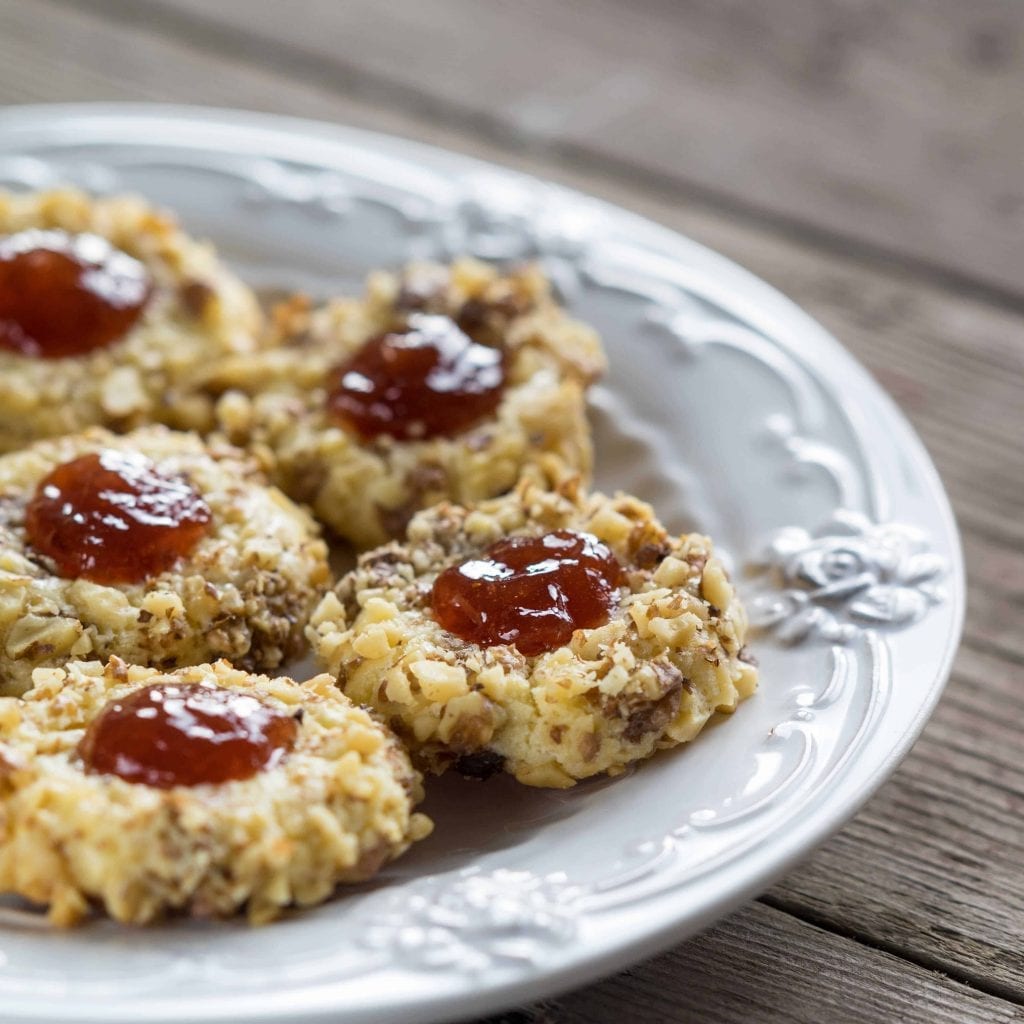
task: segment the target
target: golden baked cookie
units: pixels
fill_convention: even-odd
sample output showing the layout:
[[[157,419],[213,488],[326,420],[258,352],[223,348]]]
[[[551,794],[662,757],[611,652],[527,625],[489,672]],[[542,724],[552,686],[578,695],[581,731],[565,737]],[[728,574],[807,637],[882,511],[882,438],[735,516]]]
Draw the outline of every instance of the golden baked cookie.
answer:
[[[381,272],[371,275],[363,299],[338,299],[315,311],[301,298],[279,308],[272,345],[255,357],[227,359],[212,371],[207,385],[220,398],[217,419],[231,441],[274,453],[277,483],[295,499],[306,503],[339,535],[364,548],[400,534],[413,511],[445,499],[467,503],[507,492],[521,476],[589,472],[592,450],[585,412],[585,387],[605,369],[599,339],[590,328],[569,318],[553,299],[547,281],[535,266],[504,273],[467,258],[450,266],[414,265],[399,275]]]
[[[585,494],[571,482],[550,493],[525,481],[511,494],[468,508],[445,504],[418,514],[410,523],[407,539],[364,554],[315,611],[308,632],[319,659],[353,700],[375,707],[409,745],[418,764],[439,773],[450,767],[479,777],[502,768],[526,784],[561,788],[598,773],[618,774],[630,763],[694,738],[715,711],[730,711],[756,688],[756,670],[743,651],[747,625],[744,610],[708,538],[700,535],[668,536],[648,505],[626,495]],[[559,575],[566,565],[588,577],[565,588]],[[556,590],[524,596],[522,586],[555,586]],[[461,636],[443,628],[437,619],[454,617]],[[541,543],[541,557],[520,558],[518,573],[515,558]],[[479,630],[492,630],[484,645],[477,640]],[[581,613],[593,625],[576,629]],[[607,597],[594,619],[592,605]],[[548,645],[535,643],[540,629]]]
[[[209,427],[210,405],[195,389],[197,374],[219,357],[253,351],[262,318],[252,292],[222,264],[209,246],[190,239],[170,216],[133,197],[93,198],[72,189],[21,195],[0,192],[0,452],[13,450],[35,439],[69,433],[93,424],[123,431],[154,420],[185,429]]]
[[[253,923],[269,921],[290,905],[309,906],[326,900],[340,883],[365,880],[431,830],[430,821],[412,809],[422,798],[421,779],[394,736],[340,693],[327,675],[303,683],[249,675],[222,662],[163,673],[114,660],[36,670],[34,687],[22,699],[0,698],[0,889],[48,906],[50,919],[62,927],[76,923],[96,904],[117,920],[142,925],[169,911],[205,917],[231,915],[244,909]],[[159,734],[176,760],[144,742]],[[195,724],[214,730],[222,742],[212,744]]]
[[[248,670],[274,669],[301,651],[307,617],[330,581],[326,548],[311,517],[265,481],[252,459],[224,443],[206,445],[197,437],[154,425],[122,436],[95,427],[79,435],[41,441],[19,452],[0,456],[0,694],[17,695],[29,687],[33,668],[58,667],[70,660],[121,657],[132,663],[170,668],[224,658]]]

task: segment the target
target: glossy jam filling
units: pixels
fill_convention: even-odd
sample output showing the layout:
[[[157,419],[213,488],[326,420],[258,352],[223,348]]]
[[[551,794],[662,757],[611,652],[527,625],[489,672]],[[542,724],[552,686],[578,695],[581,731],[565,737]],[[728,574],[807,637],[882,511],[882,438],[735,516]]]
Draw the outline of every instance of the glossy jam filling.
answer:
[[[248,693],[196,684],[161,684],[145,687],[107,705],[86,731],[78,750],[88,773],[115,775],[129,782],[165,789],[177,786],[191,786],[247,779],[277,763],[295,744],[298,734],[297,718],[273,708]]]
[[[71,235],[59,230],[30,230],[0,238],[0,348],[33,358],[54,359],[81,356],[117,342],[135,325],[152,293],[153,283],[144,264],[111,246],[107,240],[92,234]]]
[[[443,571],[435,582],[432,593],[432,612],[441,626],[462,639],[484,647],[512,643],[523,655],[534,656],[568,644],[575,630],[603,626],[616,606],[623,573],[620,565],[608,547],[591,534],[562,530],[537,537],[516,537],[496,543],[480,556]]]
[[[405,328],[371,337],[349,360],[334,370],[334,386],[328,397],[328,408],[333,417],[365,440],[385,435],[402,440],[454,435],[468,428],[498,408],[507,377],[502,350],[476,342],[447,316],[411,313]]]
[[[149,459],[138,453],[108,450],[82,456],[55,468],[39,485],[26,510],[25,532],[32,547],[55,562],[58,573],[65,578],[84,578],[100,584],[137,583],[160,574],[191,553],[210,528],[212,516],[208,505],[186,480],[161,472]]]

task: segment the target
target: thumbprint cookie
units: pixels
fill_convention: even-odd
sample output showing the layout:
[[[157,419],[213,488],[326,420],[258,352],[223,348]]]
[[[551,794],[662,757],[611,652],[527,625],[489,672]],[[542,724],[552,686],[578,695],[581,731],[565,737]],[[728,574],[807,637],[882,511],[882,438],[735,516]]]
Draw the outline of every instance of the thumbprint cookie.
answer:
[[[209,375],[209,388],[218,396],[218,423],[232,441],[272,453],[278,483],[290,496],[311,506],[320,520],[361,549],[400,534],[414,511],[442,500],[475,501],[509,491],[521,476],[587,474],[592,459],[585,409],[586,386],[604,371],[605,361],[598,338],[590,328],[568,317],[553,299],[547,280],[533,266],[502,274],[479,262],[463,259],[450,266],[415,265],[398,274],[371,274],[363,299],[338,299],[314,310],[301,298],[278,307],[273,340],[256,357],[226,359]]]
[[[171,911],[216,918],[244,910],[253,924],[268,921],[290,906],[309,906],[326,900],[339,884],[365,880],[431,830],[430,820],[412,810],[422,798],[421,779],[393,734],[339,692],[328,675],[303,683],[250,675],[223,662],[169,672],[129,666],[115,657],[108,662],[69,663],[64,669],[37,669],[33,687],[22,699],[0,698],[0,889],[48,907],[50,920],[60,926],[74,925],[96,905],[121,922],[145,924]]]
[[[79,435],[40,441],[22,451],[0,456],[0,694],[16,695],[29,687],[33,668],[61,666],[72,659],[105,659],[114,654],[137,664],[171,668],[225,658],[248,670],[273,670],[302,649],[308,615],[329,583],[326,547],[312,518],[267,482],[251,458],[223,443],[206,445],[195,436],[153,425],[122,436],[95,427]]]
[[[14,450],[35,439],[73,432],[95,424],[121,431],[155,420],[185,429],[208,426],[209,402],[195,390],[197,374],[214,358],[252,351],[262,320],[253,293],[222,265],[210,248],[188,237],[171,217],[132,197],[93,198],[72,189],[22,195],[0,192],[0,451]]]
[[[631,763],[693,739],[716,711],[731,711],[756,688],[756,670],[744,649],[747,622],[742,605],[708,538],[698,534],[670,536],[647,505],[629,496],[587,495],[571,480],[549,492],[525,480],[510,494],[468,508],[445,503],[413,517],[406,538],[364,554],[315,611],[308,631],[319,659],[350,698],[375,708],[409,745],[418,764],[437,774],[449,768],[479,778],[503,769],[530,786],[563,787],[598,773],[618,774]]]

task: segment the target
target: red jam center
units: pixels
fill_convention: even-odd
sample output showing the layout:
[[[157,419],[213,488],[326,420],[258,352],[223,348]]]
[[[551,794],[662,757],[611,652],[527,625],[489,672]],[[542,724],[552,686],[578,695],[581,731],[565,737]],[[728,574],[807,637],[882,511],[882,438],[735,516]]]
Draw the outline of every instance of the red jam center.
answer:
[[[39,552],[53,560],[61,577],[84,578],[102,584],[135,583],[160,574],[189,554],[208,531],[212,517],[209,507],[186,480],[160,472],[149,459],[138,453],[104,450],[58,466],[41,482],[26,509],[26,530],[29,542]]]
[[[596,628],[606,623],[617,601],[623,571],[612,552],[593,535],[562,530],[537,537],[519,537],[497,542],[482,555],[440,573],[432,589],[432,613],[443,628],[465,640],[483,646],[514,644],[525,656],[534,656],[567,645],[576,629]]]
[[[505,384],[505,365],[502,350],[477,343],[447,316],[411,313],[406,328],[371,337],[350,359],[335,370],[335,385],[328,398],[328,409],[334,417],[366,440],[382,435],[404,440],[454,435],[496,410]]]
[[[126,697],[109,703],[87,729],[78,750],[89,773],[116,775],[129,782],[165,789],[246,779],[277,763],[294,745],[299,732],[296,718],[274,709],[248,693],[196,684],[159,684],[137,690]]]
[[[27,357],[53,359],[80,356],[118,341],[135,325],[153,290],[150,275],[143,264],[111,246],[107,240],[92,234],[71,235],[63,231],[30,229],[0,239],[0,350],[6,349]]]

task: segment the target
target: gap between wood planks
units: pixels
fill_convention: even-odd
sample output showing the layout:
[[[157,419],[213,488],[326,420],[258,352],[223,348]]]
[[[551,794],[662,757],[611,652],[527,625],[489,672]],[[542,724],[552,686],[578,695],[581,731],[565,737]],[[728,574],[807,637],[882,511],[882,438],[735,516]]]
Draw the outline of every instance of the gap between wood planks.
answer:
[[[325,55],[290,40],[261,33],[237,17],[228,24],[221,20],[230,8],[211,14],[194,3],[157,0],[50,0],[60,4],[111,18],[121,24],[138,26],[156,34],[172,34],[192,47],[276,70],[291,77],[312,80],[371,102],[400,109],[451,128],[472,132],[499,145],[525,147],[533,154],[562,160],[570,167],[582,164],[622,183],[640,186],[665,199],[679,197],[795,241],[878,268],[895,270],[944,289],[1019,313],[1024,313],[1024,292],[1006,284],[988,280],[966,270],[831,228],[824,228],[804,218],[748,200],[743,193],[728,191],[683,175],[670,175],[556,134],[530,133],[505,117],[422,90],[364,64],[357,65],[339,54]]]
[[[699,936],[643,964],[566,995],[492,1018],[479,1024],[591,1024],[595,1021],[643,1021],[647,1024],[677,1024],[681,1021],[699,1021],[703,1024],[734,1024],[739,1021],[761,1024],[848,1024],[855,1021],[919,1021],[931,1024],[1007,1024],[1024,1020],[1019,1007],[882,951],[858,949],[853,956],[850,940],[756,902]]]
[[[868,941],[862,934],[837,924],[833,921],[817,914],[793,901],[769,893],[758,898],[758,903],[787,914],[838,937],[848,939],[868,948],[896,957],[923,969],[940,975],[966,987],[1006,1001],[1015,1006],[1020,1006],[1019,993],[1009,986],[1005,986],[972,972],[965,971],[924,953],[910,951],[896,944],[880,940]]]

